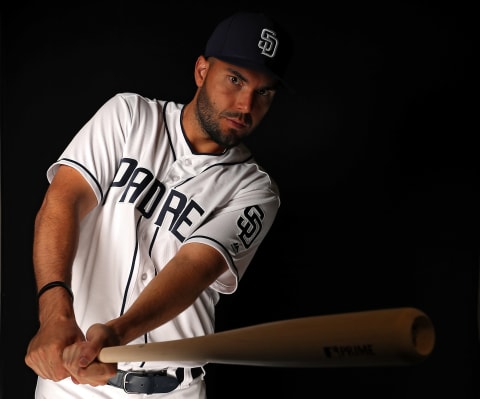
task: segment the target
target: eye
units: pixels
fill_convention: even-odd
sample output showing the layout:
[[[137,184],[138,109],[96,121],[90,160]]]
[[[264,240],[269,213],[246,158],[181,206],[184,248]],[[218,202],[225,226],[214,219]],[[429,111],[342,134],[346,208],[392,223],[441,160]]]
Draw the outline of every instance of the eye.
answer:
[[[272,96],[274,92],[274,90],[269,88],[262,88],[264,89],[259,89],[257,90],[257,94],[261,96]]]
[[[231,75],[230,74],[229,79],[234,85],[241,85],[241,81],[237,76]]]

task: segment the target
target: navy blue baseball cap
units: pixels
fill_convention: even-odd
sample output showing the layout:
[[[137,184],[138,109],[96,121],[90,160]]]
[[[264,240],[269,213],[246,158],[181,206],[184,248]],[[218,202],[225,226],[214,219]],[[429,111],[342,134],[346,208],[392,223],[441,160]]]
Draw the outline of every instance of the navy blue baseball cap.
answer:
[[[209,57],[211,56],[232,64],[268,73],[276,78],[285,85],[284,76],[291,57],[292,48],[290,39],[285,30],[278,25],[272,18],[262,13],[246,12],[237,12],[219,23],[211,35],[206,45],[204,56]]]

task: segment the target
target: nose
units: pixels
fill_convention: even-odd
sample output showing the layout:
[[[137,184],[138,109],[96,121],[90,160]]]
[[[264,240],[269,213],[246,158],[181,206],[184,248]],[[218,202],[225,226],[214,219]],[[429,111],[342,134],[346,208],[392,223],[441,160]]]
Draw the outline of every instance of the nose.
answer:
[[[237,94],[236,103],[236,107],[240,112],[245,113],[250,113],[254,105],[254,91],[246,90],[242,90]]]

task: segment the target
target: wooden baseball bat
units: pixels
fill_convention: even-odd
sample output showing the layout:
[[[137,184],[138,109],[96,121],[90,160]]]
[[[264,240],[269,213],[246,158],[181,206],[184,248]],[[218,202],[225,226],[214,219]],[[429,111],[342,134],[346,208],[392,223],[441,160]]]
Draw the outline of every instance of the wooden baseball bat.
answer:
[[[129,361],[180,361],[275,367],[358,367],[381,366],[405,366],[417,363],[429,356],[434,347],[435,335],[434,328],[428,316],[417,308],[405,307],[308,317],[266,323],[225,331],[203,336],[162,342],[106,347],[101,350],[98,358],[101,362],[110,363]]]

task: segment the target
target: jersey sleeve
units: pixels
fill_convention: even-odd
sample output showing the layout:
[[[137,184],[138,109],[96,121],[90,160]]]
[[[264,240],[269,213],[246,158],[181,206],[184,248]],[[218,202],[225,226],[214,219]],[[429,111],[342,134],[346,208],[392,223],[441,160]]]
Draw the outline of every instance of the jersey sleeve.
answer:
[[[130,129],[131,111],[124,95],[118,94],[106,102],[80,130],[73,138],[59,158],[47,171],[47,179],[51,182],[60,164],[68,165],[78,170],[90,184],[96,195],[98,202],[102,201],[115,174],[120,160],[127,135]]]
[[[223,255],[230,269],[222,274],[210,287],[224,294],[230,294],[236,291],[239,282],[264,239],[272,226],[277,214],[280,204],[278,193],[274,191],[267,191],[266,197],[260,201],[238,207],[233,206],[214,216],[200,227],[184,242],[200,242],[216,248]]]

